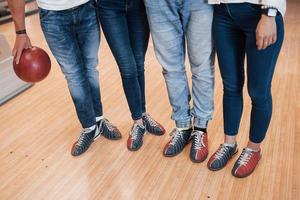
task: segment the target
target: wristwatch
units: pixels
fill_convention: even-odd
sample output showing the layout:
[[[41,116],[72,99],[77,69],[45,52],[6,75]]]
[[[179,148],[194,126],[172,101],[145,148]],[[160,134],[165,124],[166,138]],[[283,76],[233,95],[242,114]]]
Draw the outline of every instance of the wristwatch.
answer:
[[[263,14],[270,17],[276,17],[278,12],[277,8],[273,7],[266,6],[262,6],[262,14]]]

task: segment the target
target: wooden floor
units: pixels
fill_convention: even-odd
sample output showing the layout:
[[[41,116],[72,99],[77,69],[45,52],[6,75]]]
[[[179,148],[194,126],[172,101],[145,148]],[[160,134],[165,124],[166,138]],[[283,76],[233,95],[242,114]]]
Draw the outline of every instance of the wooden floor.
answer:
[[[192,163],[189,159],[189,146],[180,155],[173,158],[165,158],[162,154],[163,145],[170,139],[168,135],[157,137],[150,135],[145,135],[143,147],[137,152],[128,152],[126,146],[126,139],[131,126],[130,115],[122,88],[116,64],[103,37],[99,54],[102,98],[106,117],[116,124],[122,132],[124,137],[119,141],[109,141],[104,138],[97,140],[87,152],[82,156],[75,158],[70,155],[70,148],[79,135],[80,128],[64,78],[57,64],[52,56],[53,65],[52,70],[48,78],[7,103],[0,107],[0,200],[24,199],[29,200],[76,200],[109,199],[134,200],[147,199],[151,200],[160,199],[223,199],[251,200],[262,199],[295,200],[300,199],[300,118],[300,2],[296,1],[289,1],[289,6],[286,18],[286,39],[280,56],[273,83],[274,105],[274,112],[272,122],[266,139],[263,145],[263,157],[254,174],[245,179],[235,179],[230,173],[235,158],[230,162],[226,168],[218,172],[211,172],[206,167],[206,162],[199,164]],[[168,101],[165,84],[161,72],[161,66],[157,63],[153,50],[153,45],[150,43],[146,64],[146,72],[148,111],[170,131],[173,127],[173,123],[170,119],[171,110]],[[222,143],[222,87],[218,69],[216,75],[215,108],[214,117],[209,127],[209,138],[210,154]],[[43,47],[50,53],[40,29],[38,16],[34,15],[26,19],[28,31],[31,36],[33,44]],[[250,104],[248,97],[245,92],[245,108],[238,139],[241,148],[246,144],[248,136]],[[0,32],[7,36],[12,46],[14,39],[13,24],[0,25]]]

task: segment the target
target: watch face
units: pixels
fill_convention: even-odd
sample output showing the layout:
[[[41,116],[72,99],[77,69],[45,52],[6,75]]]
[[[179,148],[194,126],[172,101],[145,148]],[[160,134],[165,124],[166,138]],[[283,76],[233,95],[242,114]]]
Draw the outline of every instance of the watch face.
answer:
[[[277,14],[277,10],[275,9],[268,9],[268,16],[273,17],[275,17]]]

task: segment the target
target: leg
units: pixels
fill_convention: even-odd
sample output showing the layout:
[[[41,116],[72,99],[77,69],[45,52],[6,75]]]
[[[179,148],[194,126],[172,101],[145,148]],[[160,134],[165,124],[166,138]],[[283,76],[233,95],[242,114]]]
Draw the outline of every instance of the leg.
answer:
[[[249,27],[246,31],[247,40],[246,47],[248,67],[247,69],[248,79],[248,91],[251,98],[252,104],[251,116],[250,129],[250,135],[249,137],[250,143],[258,144],[262,142],[265,137],[271,119],[272,113],[272,107],[271,84],[273,75],[277,59],[283,42],[284,32],[282,16],[278,15],[276,18],[277,26],[277,42],[266,49],[261,51],[257,50],[256,43],[256,39],[255,32],[250,30],[255,30],[256,26]]]
[[[96,117],[103,115],[101,99],[100,95],[99,78],[99,73],[97,69],[98,59],[98,52],[100,40],[100,35],[99,26],[96,14],[96,7],[95,2],[91,1],[84,6],[83,7],[80,13],[80,21],[76,27],[76,31],[77,33],[76,37],[78,42],[82,58],[82,61],[84,65],[85,74],[87,78],[89,85],[91,89],[91,93],[93,102],[93,106]]]
[[[208,121],[212,119],[213,107],[214,83],[214,55],[212,40],[212,33],[213,7],[205,3],[203,3],[193,8],[188,8],[189,17],[189,21],[187,23],[187,28],[186,32],[187,38],[187,45],[192,74],[192,89],[193,109],[192,111],[195,118],[194,122],[196,127],[204,129],[208,128],[207,127]]]
[[[77,114],[83,128],[92,127],[95,123],[95,113],[93,107],[93,103],[90,86],[85,74],[84,65],[76,36],[73,30],[72,14],[69,12],[60,12],[44,10],[41,10],[40,14],[41,22],[42,29],[46,38],[48,44],[52,52],[60,66],[67,80],[70,93],[74,102]]]
[[[138,77],[137,66],[130,42],[127,20],[125,10],[124,12],[119,10],[103,8],[102,9],[100,5],[100,19],[103,31],[106,37],[108,43],[119,67],[122,79],[124,89],[127,100],[132,116],[133,120],[140,120],[142,117],[142,109],[141,90],[139,84]]]
[[[215,6],[215,16],[213,24],[213,30],[220,68],[221,75],[223,80],[224,91],[223,100],[223,106],[224,128],[225,135],[228,135],[227,140],[230,136],[236,136],[238,132],[241,117],[243,109],[243,95],[244,73],[245,42],[245,38],[243,33],[235,27],[224,5]],[[233,139],[231,142],[235,143],[235,137]]]
[[[149,39],[150,32],[145,9],[143,6],[128,12],[127,16],[128,28],[129,32],[130,42],[135,59],[137,68],[139,86],[140,88],[142,107],[142,112],[144,113],[146,112],[145,89],[145,82],[144,69],[145,55],[147,50]]]
[[[191,127],[191,117],[189,104],[190,100],[190,93],[184,64],[185,58],[185,50],[184,33],[180,13],[179,14],[180,7],[176,2],[168,0],[161,1],[159,0],[145,0],[146,8],[150,27],[155,49],[156,56],[163,68],[163,73],[166,83],[170,102],[173,110],[172,117],[175,121],[178,128],[187,128]]]

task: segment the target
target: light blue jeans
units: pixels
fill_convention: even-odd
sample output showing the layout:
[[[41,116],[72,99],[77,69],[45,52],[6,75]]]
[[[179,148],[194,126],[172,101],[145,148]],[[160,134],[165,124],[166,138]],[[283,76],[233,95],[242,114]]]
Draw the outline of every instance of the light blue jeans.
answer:
[[[172,118],[175,122],[178,128],[186,128],[191,127],[193,118],[194,118],[194,125],[200,128],[207,128],[208,121],[212,119],[213,107],[214,79],[214,54],[212,36],[213,7],[209,5],[203,0],[144,0],[151,32],[154,44],[156,56],[163,69],[163,74],[166,82],[169,98],[172,108]],[[190,90],[185,68],[185,55],[186,47],[188,55],[192,74],[192,93]],[[191,95],[193,103],[192,109],[190,106]]]

